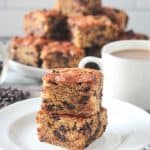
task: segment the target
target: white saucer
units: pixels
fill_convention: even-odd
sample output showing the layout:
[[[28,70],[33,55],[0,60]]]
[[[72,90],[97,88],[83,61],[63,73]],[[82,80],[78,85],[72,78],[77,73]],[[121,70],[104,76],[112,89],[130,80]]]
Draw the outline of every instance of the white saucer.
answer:
[[[11,67],[12,69],[20,74],[24,75],[28,77],[41,80],[42,76],[47,72],[48,72],[48,70],[40,68],[30,66],[23,64],[20,63],[13,60],[9,60],[10,69]]]
[[[150,115],[144,111],[130,104],[121,101],[113,100],[103,102],[105,107],[108,109],[108,126],[102,138],[99,139],[89,146],[86,150],[139,150],[143,147],[150,143]],[[39,142],[36,132],[36,128],[35,117],[37,110],[40,108],[41,100],[40,98],[30,99],[25,101],[14,104],[5,108],[0,111],[0,148],[3,150],[64,150],[62,148],[44,143]]]

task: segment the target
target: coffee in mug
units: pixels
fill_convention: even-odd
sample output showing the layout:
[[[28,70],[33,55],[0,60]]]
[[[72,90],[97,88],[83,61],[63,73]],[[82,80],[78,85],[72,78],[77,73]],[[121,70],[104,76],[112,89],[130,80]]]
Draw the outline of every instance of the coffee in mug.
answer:
[[[150,50],[140,49],[126,49],[124,50],[119,50],[115,52],[112,52],[112,55],[115,56],[123,58],[138,59],[150,59]]]

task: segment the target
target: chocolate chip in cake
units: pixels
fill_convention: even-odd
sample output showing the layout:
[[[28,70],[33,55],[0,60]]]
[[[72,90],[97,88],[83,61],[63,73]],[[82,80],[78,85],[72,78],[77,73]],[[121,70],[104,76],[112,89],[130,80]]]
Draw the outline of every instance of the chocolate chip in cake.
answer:
[[[73,128],[72,126],[72,130],[76,130],[77,128],[76,123],[75,121]]]
[[[66,133],[67,131],[67,130],[62,124],[59,129],[61,132]]]
[[[95,137],[94,136],[90,136],[86,143],[85,148],[88,147],[91,142],[95,140]]]
[[[71,110],[75,109],[75,106],[73,104],[69,103],[66,101],[63,102],[63,103],[67,108]]]
[[[56,130],[53,131],[54,136],[58,137],[57,138],[63,142],[66,142],[67,140],[65,136],[60,134],[60,132]]]
[[[82,96],[80,100],[79,99],[79,104],[86,104],[89,99],[89,96]]]
[[[53,117],[54,121],[56,121],[60,120],[60,117],[58,115],[54,115]]]
[[[88,135],[92,130],[88,122],[86,122],[84,126],[80,129],[80,133],[81,131],[84,135]]]
[[[84,88],[84,92],[87,92],[91,89],[89,88],[91,87],[87,86],[85,87]]]
[[[57,83],[53,81],[50,81],[51,84],[56,85],[57,85]]]
[[[106,30],[106,26],[100,26],[99,30],[100,28],[100,31],[102,31]]]
[[[52,125],[48,122],[47,125],[50,129]]]

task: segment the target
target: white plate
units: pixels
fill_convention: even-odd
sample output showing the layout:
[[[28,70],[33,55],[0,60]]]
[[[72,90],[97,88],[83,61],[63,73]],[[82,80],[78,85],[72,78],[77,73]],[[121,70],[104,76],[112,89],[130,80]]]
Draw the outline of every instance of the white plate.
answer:
[[[30,66],[22,64],[13,60],[9,60],[9,62],[10,68],[11,68],[17,72],[23,75],[30,77],[30,78],[39,79],[41,80],[42,77],[48,70],[40,68]]]
[[[143,147],[150,143],[150,115],[142,110],[130,104],[120,101],[114,100],[109,101],[105,101],[104,104],[108,111],[108,126],[104,135],[87,148],[87,150],[139,150]],[[63,150],[62,148],[44,143],[39,142],[36,132],[36,128],[35,117],[37,111],[40,107],[41,101],[40,97],[32,99],[17,103],[10,106],[0,111],[0,148],[3,150]]]

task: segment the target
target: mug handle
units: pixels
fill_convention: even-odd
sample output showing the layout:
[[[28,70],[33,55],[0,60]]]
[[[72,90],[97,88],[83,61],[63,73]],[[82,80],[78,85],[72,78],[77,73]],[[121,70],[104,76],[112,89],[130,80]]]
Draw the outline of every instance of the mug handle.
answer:
[[[102,66],[103,62],[102,64],[102,59],[97,57],[89,56],[84,58],[80,61],[80,62],[78,66],[80,68],[85,68],[86,64],[90,63],[94,63],[97,64],[101,71],[102,69],[103,71],[103,64]]]
[[[9,46],[8,45],[4,45],[1,41],[0,44],[0,52],[3,60],[1,61],[3,62],[2,66],[3,64],[0,76],[0,84],[1,84],[5,81],[7,72],[8,71],[8,67],[9,53],[8,48]]]

